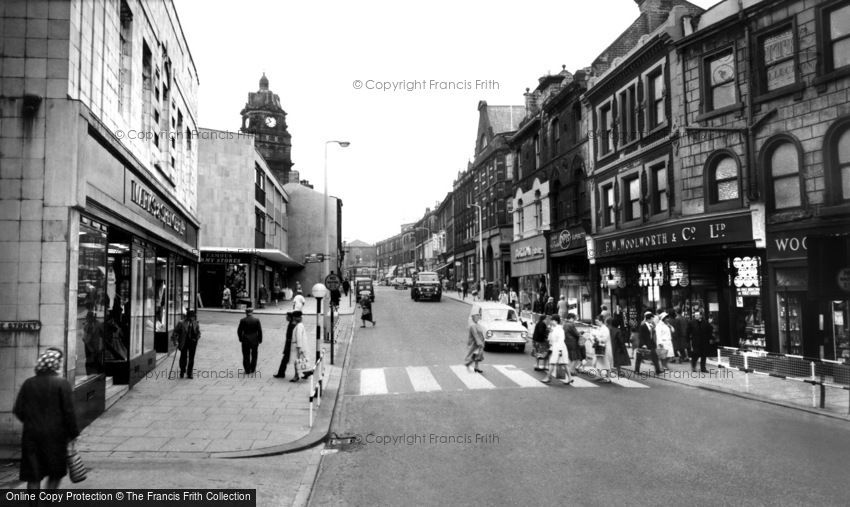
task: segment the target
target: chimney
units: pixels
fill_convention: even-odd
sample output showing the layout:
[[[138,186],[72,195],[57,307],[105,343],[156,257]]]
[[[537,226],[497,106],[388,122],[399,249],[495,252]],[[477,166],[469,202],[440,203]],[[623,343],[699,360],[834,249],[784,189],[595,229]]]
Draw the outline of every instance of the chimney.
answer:
[[[537,100],[538,98],[536,94],[530,91],[530,88],[526,88],[526,91],[524,95],[525,99],[525,103],[527,115],[535,115],[538,111],[538,107]]]

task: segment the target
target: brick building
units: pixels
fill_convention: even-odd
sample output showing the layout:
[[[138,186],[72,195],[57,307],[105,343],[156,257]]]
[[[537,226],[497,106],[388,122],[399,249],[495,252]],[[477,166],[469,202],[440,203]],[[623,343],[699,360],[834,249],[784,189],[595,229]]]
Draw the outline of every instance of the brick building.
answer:
[[[85,425],[100,414],[115,396],[139,380],[155,366],[157,357],[170,349],[168,334],[186,308],[194,308],[198,250],[196,129],[198,76],[172,1],[142,2],[131,0],[99,2],[72,1],[10,2],[0,12],[3,39],[0,66],[0,286],[0,426],[1,443],[18,442],[20,425],[11,413],[15,393],[31,373],[39,353],[51,345],[66,350],[65,375],[72,385],[80,424]]]

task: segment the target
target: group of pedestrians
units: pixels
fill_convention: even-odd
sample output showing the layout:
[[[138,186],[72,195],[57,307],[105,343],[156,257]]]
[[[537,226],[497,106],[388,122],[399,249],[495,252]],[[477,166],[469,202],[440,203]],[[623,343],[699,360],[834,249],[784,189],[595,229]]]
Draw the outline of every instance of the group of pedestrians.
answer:
[[[610,376],[615,373],[619,375],[621,367],[631,365],[627,346],[628,336],[622,325],[622,320],[617,316],[611,317],[603,313],[596,317],[592,332],[580,333],[576,325],[576,315],[568,311],[563,324],[560,314],[540,314],[532,335],[533,353],[539,362],[534,370],[547,372],[541,382],[550,383],[553,376],[564,376],[564,383],[573,383],[572,376],[579,372],[595,374],[602,382],[610,382]]]
[[[706,321],[702,311],[694,311],[692,319],[688,319],[683,314],[677,315],[673,309],[668,312],[661,310],[657,314],[651,311],[645,312],[643,321],[638,328],[638,341],[635,359],[635,373],[639,373],[641,362],[648,358],[652,363],[657,375],[668,370],[668,362],[673,361],[681,363],[690,362],[692,371],[696,373],[698,361],[700,372],[707,373],[706,358],[713,352],[715,344],[714,331],[712,324]]]

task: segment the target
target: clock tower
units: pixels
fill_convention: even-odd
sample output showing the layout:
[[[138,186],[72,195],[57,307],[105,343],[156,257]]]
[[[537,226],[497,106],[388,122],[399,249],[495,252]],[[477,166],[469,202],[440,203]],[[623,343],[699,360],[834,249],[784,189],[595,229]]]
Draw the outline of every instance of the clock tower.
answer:
[[[259,82],[259,91],[248,93],[248,101],[241,112],[242,120],[240,132],[253,134],[255,139],[255,145],[266,161],[272,172],[281,184],[289,183],[290,174],[292,165],[291,156],[291,135],[287,132],[286,113],[281,106],[279,96],[270,91],[268,78],[263,74]]]

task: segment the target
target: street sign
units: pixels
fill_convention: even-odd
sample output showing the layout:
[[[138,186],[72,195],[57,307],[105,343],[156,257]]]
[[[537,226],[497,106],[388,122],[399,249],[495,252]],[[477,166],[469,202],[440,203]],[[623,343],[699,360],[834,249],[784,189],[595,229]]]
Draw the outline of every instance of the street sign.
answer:
[[[324,284],[328,290],[339,290],[341,283],[339,276],[334,273],[330,273],[325,279]]]
[[[325,258],[324,254],[320,253],[317,253],[313,254],[309,254],[305,256],[305,263],[317,263],[322,262],[326,259]]]

